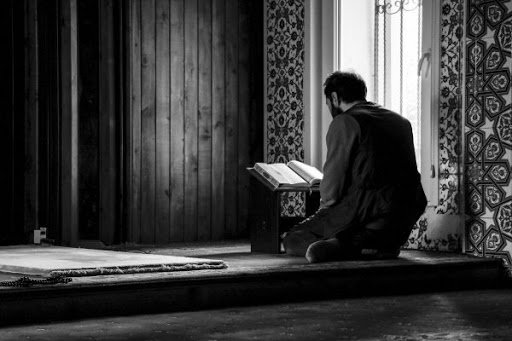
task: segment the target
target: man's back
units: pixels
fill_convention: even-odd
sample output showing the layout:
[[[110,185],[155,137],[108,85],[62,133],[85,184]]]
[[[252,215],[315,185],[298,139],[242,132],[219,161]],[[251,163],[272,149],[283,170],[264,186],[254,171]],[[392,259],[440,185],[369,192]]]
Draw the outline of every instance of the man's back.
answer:
[[[420,181],[415,157],[411,126],[408,120],[397,114],[373,103],[367,102],[358,104],[345,113],[356,120],[360,129],[360,134],[358,144],[352,160],[353,185],[357,187],[376,188],[387,186],[408,186],[415,185]]]

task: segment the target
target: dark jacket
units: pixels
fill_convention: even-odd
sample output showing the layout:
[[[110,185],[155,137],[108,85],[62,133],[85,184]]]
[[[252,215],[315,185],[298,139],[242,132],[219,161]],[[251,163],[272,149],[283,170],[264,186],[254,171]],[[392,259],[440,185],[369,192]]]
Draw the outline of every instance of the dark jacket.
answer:
[[[360,226],[378,217],[385,215],[394,215],[409,229],[423,212],[426,206],[426,199],[422,188],[415,158],[412,130],[409,121],[396,113],[370,102],[363,102],[355,105],[345,112],[334,117],[327,136],[327,158],[324,168],[324,179],[321,184],[321,194],[323,202],[331,202],[330,207],[340,211],[340,216],[344,215],[343,221],[351,223],[334,226],[332,231],[323,231],[331,235],[351,226]]]

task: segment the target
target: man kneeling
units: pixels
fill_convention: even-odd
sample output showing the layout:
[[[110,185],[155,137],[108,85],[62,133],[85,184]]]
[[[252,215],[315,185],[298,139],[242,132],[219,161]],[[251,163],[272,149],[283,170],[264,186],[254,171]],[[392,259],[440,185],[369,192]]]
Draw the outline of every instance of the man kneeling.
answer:
[[[411,124],[407,119],[374,103],[366,101],[367,88],[363,79],[355,73],[337,71],[328,76],[324,84],[324,91],[327,105],[333,118],[326,137],[327,147],[327,155],[323,170],[324,177],[320,185],[320,209],[314,214],[294,227],[284,235],[283,243],[287,254],[306,257],[310,263],[369,257],[381,259],[398,257],[401,247],[406,241],[415,223],[426,207],[426,199],[420,180],[415,157]]]

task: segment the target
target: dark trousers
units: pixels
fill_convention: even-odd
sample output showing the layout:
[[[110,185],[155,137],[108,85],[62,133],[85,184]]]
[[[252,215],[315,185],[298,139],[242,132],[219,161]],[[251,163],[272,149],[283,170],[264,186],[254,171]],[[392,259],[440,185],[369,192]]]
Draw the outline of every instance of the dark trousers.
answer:
[[[343,254],[346,258],[352,258],[377,251],[382,252],[397,250],[405,243],[413,227],[416,220],[405,218],[405,215],[391,214],[387,214],[370,219],[366,222],[359,223],[355,218],[350,221],[339,219],[340,213],[334,208],[323,208],[291,229],[283,238],[286,253],[291,255],[304,256],[309,245],[319,240],[326,240],[332,238],[337,238],[341,247]],[[337,234],[332,235],[327,235],[322,231],[333,231],[332,224],[338,224]]]

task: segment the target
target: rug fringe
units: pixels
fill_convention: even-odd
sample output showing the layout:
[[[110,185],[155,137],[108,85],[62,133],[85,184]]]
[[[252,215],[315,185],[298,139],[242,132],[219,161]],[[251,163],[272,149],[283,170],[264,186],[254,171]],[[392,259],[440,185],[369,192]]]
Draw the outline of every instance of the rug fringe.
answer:
[[[132,266],[105,267],[99,268],[68,269],[58,270],[54,270],[50,272],[50,276],[55,277],[71,277],[94,276],[99,275],[122,274],[135,274],[139,273],[162,272],[188,271],[193,270],[199,270],[222,269],[227,268],[227,265],[223,262],[216,263],[201,263],[179,264],[166,264],[154,265]]]

